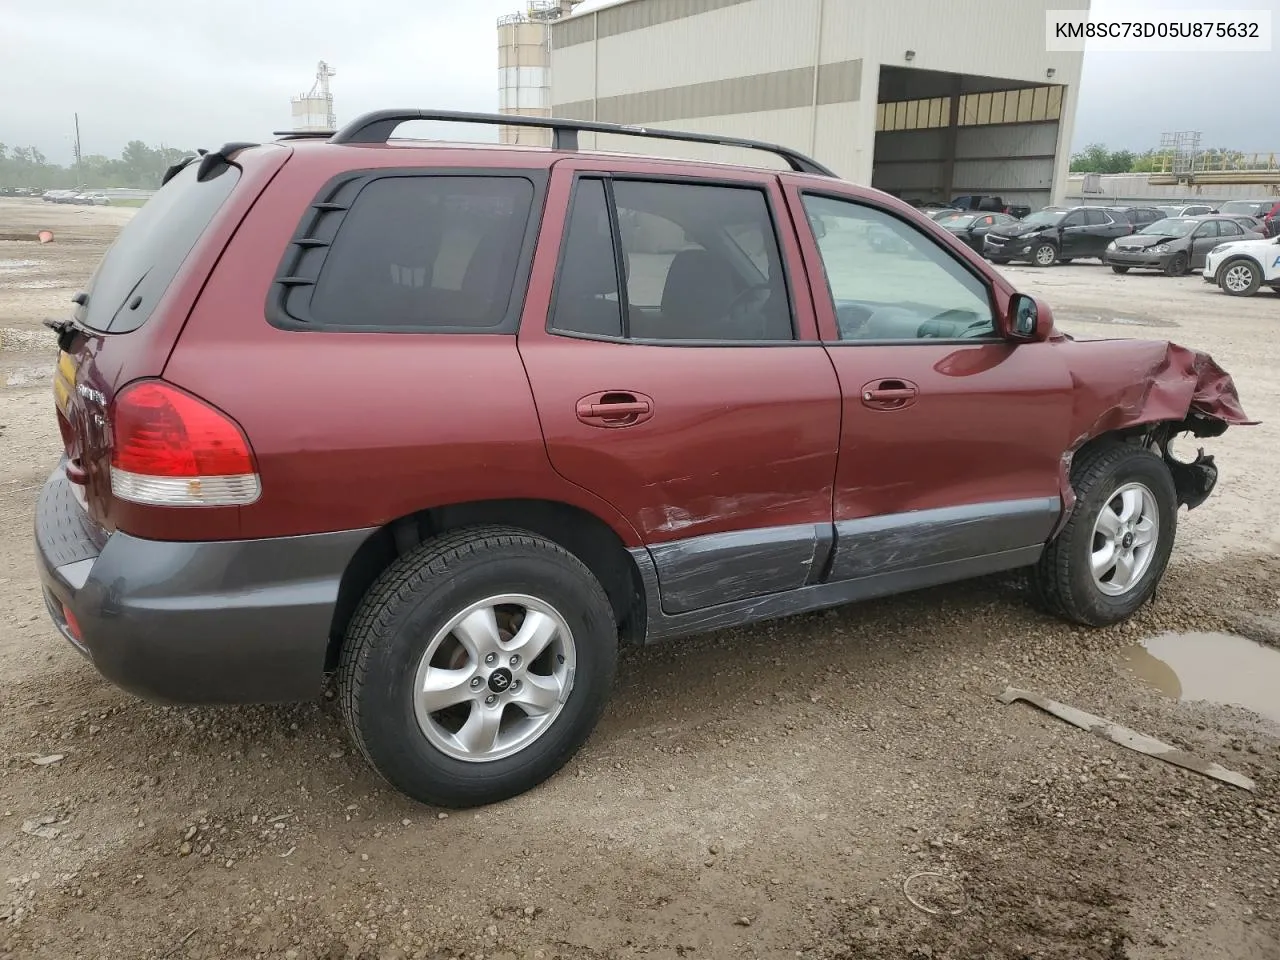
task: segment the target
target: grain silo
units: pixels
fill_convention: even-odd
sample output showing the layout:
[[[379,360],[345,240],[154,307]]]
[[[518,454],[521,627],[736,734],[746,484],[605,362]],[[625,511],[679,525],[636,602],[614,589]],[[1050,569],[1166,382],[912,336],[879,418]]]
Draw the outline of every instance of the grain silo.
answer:
[[[530,0],[525,11],[498,19],[499,111],[504,114],[548,118],[551,114],[550,77],[550,24],[570,13],[581,0]],[[550,145],[550,132],[531,128],[501,127],[500,142],[539,145]]]
[[[298,95],[291,99],[292,130],[302,132],[316,132],[336,129],[336,118],[329,79],[337,74],[325,61],[319,61],[314,84],[308,93]]]

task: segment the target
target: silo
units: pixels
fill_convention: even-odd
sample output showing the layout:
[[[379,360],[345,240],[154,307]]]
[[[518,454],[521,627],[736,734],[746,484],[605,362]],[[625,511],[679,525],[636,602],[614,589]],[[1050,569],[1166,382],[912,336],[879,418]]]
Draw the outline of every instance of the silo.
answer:
[[[525,12],[505,16],[498,20],[499,110],[503,114],[536,117],[549,117],[551,113],[550,82],[550,59],[551,23],[570,13],[580,0],[531,0]],[[516,127],[501,127],[500,142],[548,146],[551,141],[550,131]]]
[[[292,130],[299,131],[326,131],[336,129],[336,117],[334,111],[333,96],[330,90],[329,79],[337,74],[326,62],[322,61],[318,64],[315,82],[309,92],[291,98]]]

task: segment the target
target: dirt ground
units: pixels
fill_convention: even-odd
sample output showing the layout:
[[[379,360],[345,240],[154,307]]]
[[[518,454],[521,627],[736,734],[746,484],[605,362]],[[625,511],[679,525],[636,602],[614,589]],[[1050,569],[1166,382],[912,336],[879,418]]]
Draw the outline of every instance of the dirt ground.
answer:
[[[1275,960],[1280,954],[1280,730],[1240,708],[1168,701],[1127,674],[1118,651],[1166,630],[1229,630],[1276,644],[1280,596],[1280,514],[1266,504],[1279,470],[1280,296],[1230,299],[1196,277],[1118,276],[1096,264],[1008,271],[1023,289],[1045,295],[1073,335],[1161,337],[1208,350],[1236,377],[1247,411],[1264,425],[1233,430],[1210,445],[1222,468],[1221,486],[1206,506],[1180,518],[1179,546],[1158,600],[1122,629],[1078,631],[1030,611],[1017,578],[995,578],[625,654],[610,712],[580,755],[560,775],[527,795],[491,808],[447,815],[394,796],[352,751],[331,701],[287,708],[179,709],[148,705],[110,687],[50,627],[36,586],[30,533],[34,498],[59,451],[49,383],[52,337],[38,322],[63,310],[128,212],[0,201],[0,231],[48,225],[56,243],[0,242],[0,800],[0,958],[171,960],[175,958],[656,958],[802,957],[817,960],[1226,960]],[[1001,706],[990,693],[1012,683],[1108,717],[1257,779],[1254,795],[1121,749],[1020,704]]]

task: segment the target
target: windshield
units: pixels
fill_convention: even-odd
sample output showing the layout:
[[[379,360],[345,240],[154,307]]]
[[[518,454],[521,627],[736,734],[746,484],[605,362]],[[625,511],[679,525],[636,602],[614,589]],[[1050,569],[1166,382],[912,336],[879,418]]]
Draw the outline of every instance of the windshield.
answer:
[[[1138,232],[1142,234],[1171,237],[1181,237],[1189,235],[1198,225],[1199,221],[1187,218],[1167,218],[1150,224]]]
[[[1043,210],[1032,214],[1023,219],[1022,223],[1034,226],[1041,226],[1054,225],[1060,222],[1065,215],[1065,211],[1053,211]]]
[[[1245,201],[1230,201],[1221,205],[1220,212],[1224,214],[1240,214],[1253,216],[1261,212],[1265,204],[1259,202]]]
[[[948,227],[967,227],[979,218],[975,215],[960,215],[952,217],[939,218]]]

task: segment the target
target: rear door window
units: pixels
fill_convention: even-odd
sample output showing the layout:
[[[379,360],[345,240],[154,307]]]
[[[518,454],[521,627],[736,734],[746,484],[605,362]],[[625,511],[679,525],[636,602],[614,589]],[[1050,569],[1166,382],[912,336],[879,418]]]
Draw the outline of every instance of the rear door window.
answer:
[[[210,222],[237,185],[241,171],[233,165],[223,165],[221,171],[205,181],[197,180],[198,163],[192,162],[158,190],[120,232],[96,270],[86,290],[88,298],[79,320],[87,328],[102,332],[125,333],[138,329],[146,322]]]

